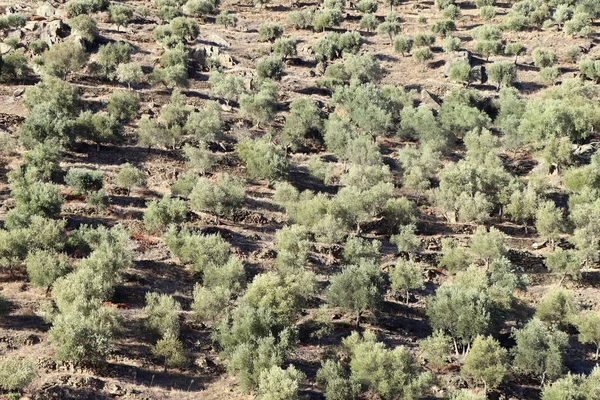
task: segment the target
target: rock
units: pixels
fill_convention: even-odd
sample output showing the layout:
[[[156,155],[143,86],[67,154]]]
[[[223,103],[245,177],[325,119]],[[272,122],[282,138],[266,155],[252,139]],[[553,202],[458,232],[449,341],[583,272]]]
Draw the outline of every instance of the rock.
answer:
[[[440,108],[441,101],[434,95],[430,92],[424,89],[421,92],[421,101],[426,104],[429,105],[432,109],[437,110]]]
[[[35,14],[35,15],[47,18],[55,16],[57,12],[56,8],[53,6],[48,2],[44,2],[41,6],[36,9]]]
[[[125,394],[125,392],[121,387],[121,386],[114,384],[109,384],[107,385],[106,385],[105,389],[109,394],[117,396],[121,396]]]
[[[226,112],[230,112],[234,109],[230,106],[225,104],[221,104],[221,107],[222,111]]]
[[[580,156],[588,156],[595,152],[595,147],[591,144],[586,144],[584,145],[578,146],[574,146],[573,155]]]
[[[545,242],[536,242],[532,244],[532,249],[534,250],[538,250],[542,248],[546,247],[547,243],[547,241],[543,241]]]
[[[487,82],[488,78],[485,66],[481,65],[480,65],[473,67],[471,70],[471,74],[472,80],[479,83],[480,84],[484,84]]]
[[[209,37],[209,40],[217,44],[218,45],[225,47],[230,47],[230,44],[226,40],[219,36],[215,34],[211,34]]]
[[[27,30],[31,31],[35,31],[40,28],[40,23],[37,21],[28,21],[25,26],[24,28]]]
[[[9,53],[12,49],[13,48],[9,45],[5,43],[0,43],[0,54],[4,55],[5,54]]]
[[[229,55],[227,54],[221,54],[218,58],[223,66],[230,68],[234,67],[236,64],[235,60]]]
[[[43,27],[40,39],[45,42],[50,46],[57,42],[61,39],[66,38],[70,33],[70,28],[66,25],[60,20],[53,20]]]

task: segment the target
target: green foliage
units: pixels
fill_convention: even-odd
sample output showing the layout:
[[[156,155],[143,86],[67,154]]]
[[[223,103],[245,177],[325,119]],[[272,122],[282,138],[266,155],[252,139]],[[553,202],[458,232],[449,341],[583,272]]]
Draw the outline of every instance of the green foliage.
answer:
[[[335,177],[335,165],[332,163],[327,163],[322,160],[320,156],[312,156],[308,164],[308,168],[311,175],[318,179],[322,181],[327,185],[331,184]]]
[[[8,81],[12,79],[22,79],[31,72],[27,58],[25,55],[25,49],[15,49],[6,54],[2,55],[0,59],[0,81]]]
[[[280,37],[276,39],[273,45],[273,53],[285,59],[289,58],[288,57],[296,55],[297,52],[296,47],[296,43],[297,43],[296,39]]]
[[[454,273],[466,269],[470,262],[470,260],[464,247],[456,240],[452,238],[442,238],[442,256],[439,260],[439,266],[445,268],[450,272]]]
[[[303,10],[297,11],[293,11],[288,14],[288,22],[298,29],[306,29],[312,26],[314,15],[314,10],[309,8]]]
[[[84,14],[86,15],[91,14],[108,9],[110,4],[108,0],[71,0],[66,3],[65,8],[69,17],[72,18]]]
[[[550,67],[554,65],[557,61],[556,53],[551,50],[543,48],[537,48],[533,50],[532,55],[535,66],[542,68]]]
[[[378,25],[378,32],[381,34],[388,35],[392,42],[393,37],[397,35],[401,32],[401,27],[400,20],[396,12],[392,10],[387,14],[384,22]]]
[[[535,317],[544,322],[563,328],[565,328],[575,315],[578,310],[578,304],[575,299],[572,292],[563,288],[554,288],[545,293],[537,307]]]
[[[438,370],[444,367],[449,361],[449,354],[451,353],[452,341],[443,331],[439,330],[432,333],[432,335],[423,340],[419,341],[419,346],[423,353],[425,358],[428,362],[430,364]]]
[[[218,5],[219,2],[215,0],[189,0],[185,3],[184,8],[187,14],[190,14],[199,17],[212,13]]]
[[[205,322],[214,321],[219,317],[228,305],[231,295],[231,293],[229,289],[218,286],[213,288],[209,288],[196,284],[194,287],[193,298],[193,302],[191,306],[195,319]]]
[[[300,383],[305,377],[304,373],[295,369],[295,368],[292,364],[285,370],[276,365],[267,370],[263,370],[260,374],[258,388],[258,393],[261,399],[268,400],[296,400],[299,398],[298,393]]]
[[[394,42],[394,51],[398,53],[401,53],[404,57],[405,53],[410,53],[411,50],[413,45],[413,39],[408,36],[404,35],[400,35],[395,37]]]
[[[467,85],[471,82],[471,67],[469,62],[461,59],[451,62],[448,72],[448,76],[451,80]]]
[[[83,194],[92,191],[96,191],[102,188],[103,175],[103,171],[97,171],[80,168],[70,168],[65,178],[65,183],[73,188],[75,194]]]
[[[276,42],[274,41],[280,37],[284,34],[284,29],[282,25],[277,23],[267,22],[260,24],[258,29],[259,35],[262,41]]]
[[[110,19],[112,23],[116,24],[118,29],[122,26],[124,27],[128,26],[131,19],[133,15],[133,10],[125,5],[118,4],[114,4],[109,7],[109,11]]]
[[[360,392],[360,383],[351,380],[340,362],[329,359],[323,362],[321,367],[317,372],[316,379],[317,383],[322,389],[325,396],[326,400],[355,400]]]
[[[144,224],[147,230],[155,232],[161,231],[171,224],[178,224],[184,221],[187,213],[187,204],[182,200],[174,199],[166,195],[160,200],[153,200],[148,203],[146,211],[144,213]]]
[[[75,128],[78,136],[91,140],[97,144],[97,151],[101,143],[106,143],[113,144],[120,143],[123,139],[123,126],[113,117],[106,113],[94,113],[91,111],[85,111],[80,114],[75,122]]]
[[[496,8],[493,6],[485,6],[480,8],[480,18],[485,21],[489,21],[495,17],[496,15]]]
[[[568,337],[565,333],[546,326],[543,322],[538,319],[534,318],[527,323],[523,328],[513,331],[513,336],[516,342],[516,346],[512,350],[514,358],[513,366],[519,373],[530,374],[540,378],[543,384],[546,379],[554,379],[561,376],[563,369],[563,356],[562,352],[568,341]]]
[[[237,146],[237,151],[239,156],[245,164],[248,177],[252,179],[264,179],[271,182],[285,178],[288,172],[289,166],[289,162],[283,150],[271,142],[268,136],[255,139],[246,139],[239,142]]]
[[[506,235],[494,227],[490,227],[488,232],[484,226],[478,226],[471,238],[470,251],[477,259],[484,261],[487,266],[492,260],[502,257],[507,251],[506,245],[508,239]]]
[[[23,97],[23,103],[30,113],[37,106],[44,104],[49,104],[51,109],[57,114],[67,114],[75,117],[77,109],[81,106],[79,87],[55,77],[49,76],[45,76],[40,82],[26,90]]]
[[[144,172],[129,163],[124,163],[121,167],[116,177],[116,182],[118,186],[127,189],[127,195],[129,196],[131,189],[136,187],[143,186],[146,181],[146,176]]]
[[[356,8],[361,12],[367,14],[376,12],[378,8],[378,2],[374,0],[361,0],[356,4]]]
[[[208,211],[219,216],[223,216],[232,217],[234,212],[243,206],[245,199],[245,192],[243,182],[233,177],[228,174],[224,174],[217,181],[212,181],[206,177],[202,177],[198,179],[190,195],[190,205],[193,211]]]
[[[183,367],[187,360],[182,342],[178,340],[176,336],[169,334],[159,340],[152,349],[153,355],[164,358],[164,367],[166,372],[167,367]]]
[[[591,400],[597,397],[600,393],[600,367],[596,366],[587,377],[584,375],[574,375],[570,373],[543,388],[541,396],[542,400],[553,400],[572,399]]]
[[[377,342],[375,335],[372,331],[366,330],[361,337],[359,333],[355,332],[343,340],[343,346],[348,349],[351,356],[350,367],[352,373],[351,380],[358,382],[366,389],[378,393],[381,398],[404,398],[408,399],[421,397],[427,394],[433,381],[432,373],[420,372],[409,350],[403,346],[396,347],[392,350],[386,349],[382,342]]]
[[[583,344],[592,343],[596,345],[596,349],[595,360],[598,360],[600,352],[600,312],[596,311],[589,311],[580,314],[574,318],[574,322],[579,332],[578,340]]]
[[[116,91],[111,94],[107,109],[110,116],[121,122],[128,122],[132,120],[136,117],[140,107],[140,98],[138,93],[122,91]],[[129,64],[120,64],[124,66]]]
[[[462,375],[476,382],[482,381],[484,385],[485,391],[498,387],[502,382],[508,371],[507,364],[507,351],[491,336],[486,337],[478,336],[474,341],[471,349],[465,360],[464,366],[461,371]]]
[[[86,203],[94,207],[97,212],[106,210],[107,207],[110,201],[104,189],[99,189],[101,190],[90,192],[88,193],[86,199]]]
[[[191,170],[196,171],[203,174],[209,171],[213,166],[216,162],[216,158],[214,154],[208,150],[202,142],[200,144],[201,147],[194,147],[187,144],[183,146],[184,155],[186,159],[186,166]]]
[[[435,34],[443,38],[449,35],[452,31],[456,30],[456,26],[455,22],[451,19],[448,19],[444,20],[438,21],[431,27],[431,31]]]
[[[411,55],[416,61],[420,63],[424,63],[429,60],[433,58],[433,53],[429,47],[414,47],[411,51]]]
[[[311,23],[314,31],[324,31],[328,28],[335,26],[339,26],[343,20],[343,15],[339,9],[326,9],[319,9],[313,13]]]
[[[181,306],[179,302],[174,300],[172,296],[164,294],[160,294],[155,292],[148,292],[145,296],[146,305],[142,311],[146,316],[144,323],[145,328],[149,331],[161,337],[178,337],[180,329],[179,313],[181,310]]]
[[[448,35],[444,40],[442,47],[445,52],[448,53],[454,52],[459,50],[462,42],[460,38],[451,36],[452,35]]]
[[[347,240],[342,253],[342,257],[347,264],[359,264],[371,261],[378,263],[380,260],[381,256],[380,252],[381,242],[377,240],[370,241],[356,236],[350,236]]]
[[[216,22],[217,24],[225,26],[226,28],[230,26],[235,28],[237,24],[237,18],[235,14],[225,10],[223,10],[218,14],[216,18]]]
[[[274,119],[277,112],[277,89],[269,83],[264,83],[258,92],[253,94],[242,94],[239,96],[240,110],[241,115],[245,118],[251,119],[257,126],[270,122]]]
[[[361,18],[360,23],[360,28],[363,29],[367,30],[367,32],[369,32],[373,31],[377,28],[379,24],[379,20],[371,13],[367,13]]]
[[[549,240],[553,243],[560,235],[560,234],[564,229],[564,224],[562,210],[555,205],[553,201],[547,201],[540,204],[536,213],[536,221],[535,223],[536,229],[541,236]]]
[[[220,96],[228,103],[232,100],[237,100],[244,91],[244,86],[242,78],[240,76],[231,74],[226,75],[220,72],[216,71],[210,74],[209,81],[211,85],[211,91],[213,95]]]
[[[7,391],[23,389],[36,377],[37,373],[35,362],[29,358],[9,356],[0,359],[0,387]]]
[[[176,88],[189,86],[189,80],[187,68],[186,66],[180,64],[168,67],[155,67],[150,77],[150,82],[153,84],[162,84],[166,87],[171,89]]]
[[[67,41],[56,43],[42,54],[41,59],[41,69],[44,74],[60,78],[64,80],[70,74],[80,71],[84,66],[87,61],[88,56],[80,44],[73,40],[67,40]]]
[[[586,77],[585,78],[597,81],[600,77],[600,61],[591,58],[587,57],[583,58],[579,61],[579,70],[582,76]]]
[[[19,128],[19,140],[26,148],[31,149],[39,144],[47,142],[52,142],[56,145],[61,146],[73,144],[75,133],[75,124],[70,115],[54,108],[53,103],[47,102],[34,106]]]
[[[307,97],[300,97],[293,100],[290,106],[290,113],[286,120],[285,124],[280,137],[282,145],[289,147],[293,150],[297,150],[301,144],[306,135],[313,132],[319,132],[323,130],[323,121],[321,116],[321,112],[313,100]]]
[[[581,272],[581,260],[576,252],[572,250],[564,250],[561,248],[556,248],[553,253],[548,255],[546,258],[545,263],[548,269],[552,272],[562,275],[563,279],[567,275],[571,276],[574,279],[579,279]]]
[[[584,37],[588,37],[594,32],[594,28],[592,26],[592,17],[589,13],[582,11],[576,11],[571,19],[565,22],[563,30],[568,35]]]
[[[68,21],[73,30],[81,36],[85,40],[90,43],[94,42],[98,34],[98,30],[96,22],[88,15],[79,15],[73,18]]]
[[[423,271],[422,267],[416,262],[412,260],[406,260],[399,258],[394,268],[390,272],[391,288],[396,291],[402,291],[406,294],[405,301],[408,305],[409,297],[409,291],[415,289],[422,289],[426,286],[424,284]]]
[[[281,58],[277,56],[268,56],[262,58],[258,60],[256,68],[257,73],[259,78],[266,79],[280,80],[283,76],[284,72],[284,64]]]
[[[364,261],[357,265],[349,265],[344,268],[342,272],[332,276],[326,294],[328,304],[333,307],[338,307],[348,312],[356,314],[356,322],[359,323],[361,315],[366,311],[377,312],[383,299],[384,283],[379,267],[375,264],[369,261]]]
[[[112,341],[119,326],[119,321],[115,310],[108,307],[100,307],[85,315],[75,311],[58,314],[55,318],[52,327],[49,332],[49,340],[55,347],[55,359],[63,361],[71,361],[76,363],[85,362],[93,365],[104,362],[112,351]]]
[[[60,213],[62,204],[64,199],[59,193],[57,186],[50,183],[36,181],[29,183],[13,183],[11,186],[11,193],[16,203],[16,208],[19,213],[26,215],[37,215],[49,218],[56,218]]]
[[[97,61],[100,68],[101,74],[105,77],[112,80],[117,77],[117,69],[120,64],[125,64],[130,62],[132,48],[129,42],[122,41],[115,41],[99,47]]]
[[[496,62],[488,66],[487,71],[490,80],[497,83],[499,88],[502,86],[511,86],[516,79],[516,68],[514,63],[510,62]]]
[[[518,42],[508,42],[504,48],[504,52],[506,55],[510,55],[515,57],[515,64],[517,61],[517,59],[519,55],[523,54],[526,50],[525,46],[522,43]]]

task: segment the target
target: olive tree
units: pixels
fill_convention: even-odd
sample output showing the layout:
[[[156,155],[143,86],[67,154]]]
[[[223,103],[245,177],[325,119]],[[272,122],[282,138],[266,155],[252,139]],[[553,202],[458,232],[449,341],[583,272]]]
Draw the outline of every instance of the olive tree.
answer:
[[[598,360],[600,353],[600,312],[596,311],[590,311],[579,314],[574,320],[575,324],[579,332],[578,340],[583,344],[590,343],[595,344],[596,348],[594,359]]]
[[[239,142],[236,149],[239,155],[246,167],[246,173],[252,179],[258,178],[267,180],[271,182],[284,178],[287,174],[289,169],[289,162],[283,150],[278,146],[272,143],[267,135],[263,137],[255,139],[246,139]]]
[[[160,200],[153,200],[148,203],[146,211],[144,213],[144,224],[146,229],[150,231],[156,232],[164,230],[169,224],[178,224],[184,221],[187,213],[187,204],[182,200],[174,199],[167,195],[166,195]]]
[[[144,172],[129,163],[124,163],[121,167],[116,177],[116,181],[118,186],[127,189],[127,196],[129,196],[132,188],[138,187],[144,185],[146,181],[146,176]]]
[[[174,300],[172,296],[164,294],[160,294],[155,292],[148,292],[145,297],[146,305],[142,311],[146,316],[144,323],[144,327],[151,332],[161,337],[166,337],[171,336],[178,337],[180,329],[179,313],[181,310],[181,306],[179,302]]]
[[[36,377],[37,373],[35,362],[29,358],[10,356],[5,356],[0,361],[0,387],[8,392],[23,389]]]
[[[405,300],[405,304],[408,304],[409,300],[409,291],[413,289],[424,289],[423,269],[418,263],[412,260],[406,260],[399,258],[395,266],[390,272],[390,277],[392,289],[397,291],[401,290],[405,292],[406,295]]]
[[[63,80],[67,78],[69,74],[80,71],[84,66],[87,61],[88,56],[83,48],[73,40],[67,40],[67,41],[56,43],[42,54],[41,59],[42,64],[41,68],[44,73],[53,76],[63,79]]]
[[[465,360],[461,373],[464,376],[475,381],[481,381],[484,385],[484,393],[489,389],[493,389],[499,386],[505,377],[508,371],[507,364],[508,358],[507,350],[501,347],[499,342],[490,336],[486,337],[478,336],[474,341],[471,349]]]
[[[190,195],[190,205],[193,211],[208,211],[218,216],[224,216],[231,217],[236,210],[243,206],[245,199],[244,183],[228,174],[224,174],[215,181],[202,177],[198,179]]]

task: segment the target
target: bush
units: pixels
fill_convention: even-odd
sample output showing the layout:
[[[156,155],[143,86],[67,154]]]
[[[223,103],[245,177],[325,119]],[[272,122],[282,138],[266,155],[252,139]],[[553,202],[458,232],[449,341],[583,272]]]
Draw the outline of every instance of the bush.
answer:
[[[0,387],[7,391],[22,389],[26,387],[35,377],[37,373],[34,361],[33,361],[28,358],[11,356],[0,359]]]
[[[111,94],[107,109],[110,116],[121,122],[127,122],[133,120],[137,115],[140,105],[140,98],[138,94],[134,92],[116,91]]]
[[[414,37],[413,43],[414,47],[418,47],[429,46],[433,45],[435,42],[435,36],[431,34],[427,33],[417,33]]]
[[[451,62],[448,72],[448,76],[450,79],[459,83],[468,84],[471,80],[471,67],[469,62],[461,59]]]
[[[19,49],[8,52],[8,54],[4,54],[0,59],[0,81],[6,81],[12,79],[22,79],[31,72],[31,68],[29,66],[27,57],[25,55],[25,49]]]
[[[78,43],[73,40],[69,40],[57,43],[44,52],[41,57],[42,63],[41,68],[44,73],[53,76],[58,77],[64,80],[69,74],[80,71],[84,66],[88,58],[88,56],[83,48]]]
[[[173,336],[178,338],[180,329],[179,313],[181,310],[181,304],[172,298],[174,297],[164,294],[159,294],[155,292],[148,292],[145,296],[146,305],[142,311],[146,316],[144,323],[145,328],[151,332],[161,337]]]
[[[261,372],[259,380],[258,392],[261,399],[268,400],[296,400],[299,398],[298,393],[300,383],[306,376],[300,371],[296,370],[294,366],[291,365],[285,370],[277,366],[272,366],[269,370],[266,369]]]
[[[126,83],[131,90],[131,84],[137,84],[141,82],[144,76],[143,72],[140,65],[137,63],[133,62],[131,63],[121,63],[117,65],[116,74],[117,80],[122,83]]]
[[[312,20],[312,26],[315,31],[323,31],[327,28],[340,25],[343,20],[343,16],[341,12],[337,9],[321,9],[316,11],[313,15]]]
[[[275,40],[273,47],[273,53],[285,59],[291,56],[296,55],[297,52],[296,47],[296,40],[292,38],[279,38]]]
[[[146,180],[146,176],[144,172],[129,163],[124,163],[121,167],[119,172],[116,177],[116,182],[118,186],[127,189],[127,195],[128,197],[132,188],[141,186],[145,184]]]
[[[169,224],[178,224],[184,221],[187,213],[187,204],[182,200],[174,199],[166,195],[160,200],[153,200],[147,204],[147,208],[144,214],[144,224],[146,229],[153,232],[158,232],[164,230]]]
[[[97,213],[100,210],[104,210],[108,207],[109,199],[104,189],[100,189],[100,190],[88,193],[86,199],[86,203],[94,207]]]
[[[262,41],[266,41],[273,42],[284,34],[284,29],[282,25],[277,23],[273,23],[267,22],[268,23],[263,23],[259,25],[259,35]]]
[[[441,37],[445,37],[450,34],[450,32],[456,30],[456,25],[454,21],[449,19],[450,20],[444,20],[436,22],[431,28],[431,31],[435,34],[439,35]]]
[[[32,87],[27,88],[23,97],[23,102],[26,108],[30,111],[29,116],[33,115],[32,111],[34,107],[43,104],[49,104],[53,111],[68,114],[75,117],[77,110],[81,104],[79,91],[78,87],[55,77],[50,76],[46,76],[38,83]]]
[[[496,16],[496,8],[493,6],[485,6],[480,8],[480,18],[485,21],[488,21],[492,19]]]
[[[510,62],[497,62],[488,66],[487,71],[490,80],[498,84],[498,90],[502,86],[509,86],[513,84],[516,79],[516,68],[514,63]]]
[[[320,132],[323,128],[323,123],[320,111],[315,103],[312,99],[305,97],[301,97],[292,101],[290,108],[290,114],[287,118],[283,129],[281,133],[281,142],[283,146],[288,146],[293,150],[297,150],[302,141],[309,132]]]
[[[121,26],[125,27],[128,26],[131,19],[133,15],[133,10],[125,5],[118,4],[114,4],[109,7],[109,11],[110,17],[111,22],[117,25],[118,31]]]
[[[378,2],[375,0],[361,0],[356,4],[356,8],[360,11],[366,14],[373,13],[377,11],[378,7]]]
[[[244,83],[242,79],[239,75],[230,74],[226,75],[220,72],[214,72],[210,74],[209,80],[211,87],[211,95],[222,97],[228,105],[231,100],[237,100],[244,91]]]
[[[394,48],[395,52],[400,53],[401,53],[404,57],[405,53],[410,53],[411,50],[413,45],[413,39],[408,36],[402,35],[398,36],[394,39]]]
[[[44,250],[32,250],[28,255],[25,262],[29,279],[32,286],[37,287],[44,288],[48,290],[57,279],[67,274],[70,269],[69,265],[66,261],[64,256],[58,254],[52,251]]]
[[[557,61],[556,54],[552,50],[541,48],[537,48],[533,51],[532,55],[535,66],[542,68],[550,67],[554,65]]]
[[[83,194],[92,191],[96,191],[102,188],[103,182],[103,171],[96,171],[80,168],[72,168],[66,173],[65,182],[74,189],[74,194]]]
[[[457,37],[455,37],[448,35],[444,40],[443,45],[443,49],[446,53],[450,53],[459,50],[462,43],[461,39]]]
[[[122,141],[123,126],[115,119],[106,113],[94,113],[90,111],[85,111],[80,114],[76,121],[76,130],[79,136],[90,140],[96,143],[97,147],[97,151],[99,151],[101,143],[118,143]]]
[[[217,15],[216,19],[216,23],[220,25],[222,25],[226,27],[230,26],[235,28],[237,23],[237,18],[234,14],[229,12],[225,10],[223,10]]]
[[[208,211],[220,216],[226,216],[231,217],[234,211],[242,207],[245,200],[245,192],[243,183],[227,174],[225,174],[214,182],[204,177],[198,179],[195,186],[190,195],[190,205],[193,210],[200,211]]]
[[[379,24],[378,29],[379,34],[387,34],[392,42],[393,37],[400,33],[401,29],[400,21],[398,16],[394,11],[390,11],[386,17],[383,23]]]
[[[258,93],[252,94],[242,94],[239,99],[240,107],[240,112],[243,117],[251,119],[257,126],[272,121],[277,112],[277,96],[276,87],[274,87],[269,84],[265,84]]]
[[[56,218],[60,213],[63,199],[58,190],[57,186],[50,183],[38,182],[14,184],[11,187],[11,193],[16,203],[16,207],[18,211],[25,215],[37,215],[49,218]]]
[[[65,6],[66,12],[67,10],[67,15],[71,18],[84,14],[90,14],[94,13],[108,9],[110,4],[108,0],[69,0]]]
[[[116,42],[113,42],[100,46],[98,53],[97,62],[100,67],[102,75],[112,80],[116,78],[117,74],[117,67],[121,64],[130,62],[131,56],[131,45],[127,42],[120,41]]]
[[[79,15],[71,19],[69,23],[73,30],[81,36],[85,40],[91,44],[96,38],[98,34],[98,30],[96,22],[88,15]]]
[[[546,83],[554,83],[554,82],[561,74],[560,70],[557,66],[554,66],[550,67],[546,67],[541,69],[539,73],[540,75],[541,80]]]
[[[288,22],[298,29],[306,29],[312,26],[314,14],[314,10],[310,9],[306,9],[301,11],[293,11],[288,14]]]
[[[270,79],[279,80],[283,77],[284,71],[284,64],[280,57],[276,56],[268,56],[258,60],[256,70],[259,77],[263,79]]]
[[[379,20],[371,13],[367,13],[361,18],[360,23],[360,28],[363,29],[367,30],[367,32],[369,32],[373,31],[377,28],[379,24]]]
[[[271,142],[266,135],[265,137],[256,139],[246,139],[239,142],[237,146],[237,151],[239,156],[245,164],[247,175],[252,179],[258,178],[267,180],[271,182],[277,180],[285,178],[287,175],[289,167],[289,162],[283,150]]]
[[[188,0],[184,6],[186,13],[197,17],[201,17],[214,11],[218,2],[214,0]]]
[[[418,47],[411,50],[411,54],[416,61],[420,63],[424,63],[429,60],[433,58],[433,53],[429,47]]]

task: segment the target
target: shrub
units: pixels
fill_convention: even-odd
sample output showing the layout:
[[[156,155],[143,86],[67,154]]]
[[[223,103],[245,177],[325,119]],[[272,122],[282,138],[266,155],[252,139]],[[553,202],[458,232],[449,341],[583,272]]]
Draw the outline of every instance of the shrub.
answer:
[[[97,151],[99,151],[101,143],[119,143],[123,138],[122,134],[123,126],[115,119],[110,116],[106,113],[94,113],[90,111],[85,111],[80,114],[76,121],[76,130],[79,136],[86,138],[96,143]]]
[[[301,142],[308,133],[313,132],[320,132],[323,128],[323,122],[318,108],[312,99],[304,97],[300,97],[291,102],[290,109],[290,114],[287,118],[283,129],[281,133],[281,141],[283,146],[288,146],[293,150],[297,150]]]
[[[298,393],[300,383],[306,376],[300,371],[296,370],[294,366],[290,365],[287,369],[283,369],[278,366],[272,366],[269,370],[266,369],[261,372],[259,380],[258,392],[263,400],[296,400],[299,398]]]
[[[429,46],[433,45],[435,42],[435,36],[431,34],[427,33],[417,33],[414,37],[413,43],[414,47],[418,47]]]
[[[456,30],[456,25],[453,20],[448,19],[450,20],[444,20],[436,22],[432,27],[431,30],[433,33],[438,35],[441,37],[445,37],[453,31]]]
[[[94,13],[108,9],[110,4],[108,0],[71,0],[67,2],[65,7],[68,16],[71,18],[84,14],[90,14]]]
[[[240,76],[231,74],[226,75],[220,72],[214,72],[210,74],[209,81],[211,85],[211,91],[212,95],[222,97],[228,105],[231,100],[237,100],[244,91],[244,84],[242,79]]]
[[[259,25],[259,35],[262,41],[266,41],[273,42],[284,34],[284,29],[282,25],[277,23],[273,23],[267,22],[268,23],[263,23]]]
[[[433,58],[433,53],[429,47],[418,47],[411,50],[411,54],[416,61],[420,63],[424,63],[429,60]]]
[[[29,358],[9,356],[0,360],[0,387],[7,391],[22,389],[26,387],[35,377],[37,373],[34,361],[30,360]]]
[[[234,14],[229,12],[225,10],[223,10],[217,15],[216,19],[216,23],[220,25],[222,25],[226,27],[230,26],[235,28],[237,23],[237,18]]]
[[[274,41],[273,49],[273,53],[285,59],[291,56],[296,55],[297,52],[296,47],[296,40],[292,38],[279,38]]]
[[[378,29],[379,34],[387,34],[392,42],[393,37],[400,33],[401,29],[399,18],[394,11],[390,11],[386,17],[383,23],[379,24]]]
[[[144,224],[146,229],[153,232],[157,232],[163,230],[170,224],[178,224],[184,221],[187,213],[187,204],[182,200],[174,199],[166,195],[160,200],[153,200],[147,204],[147,208],[144,214]]]
[[[556,63],[557,59],[556,54],[552,50],[541,48],[537,48],[533,51],[532,55],[535,66],[540,68],[551,67]]]
[[[53,76],[58,77],[64,80],[69,74],[80,71],[84,66],[88,58],[88,56],[82,47],[73,40],[68,40],[66,41],[57,43],[44,52],[41,57],[42,63],[41,68],[44,73]]]
[[[361,19],[359,24],[361,29],[365,29],[368,32],[374,31],[378,27],[379,23],[379,20],[371,13],[366,13]]]
[[[541,78],[543,82],[548,83],[554,83],[555,80],[561,75],[560,70],[557,66],[552,66],[550,67],[546,67],[541,69],[539,73]]]
[[[282,179],[287,175],[289,167],[289,162],[283,150],[271,142],[266,135],[265,137],[256,139],[246,139],[239,142],[237,146],[237,150],[238,154],[243,161],[246,167],[246,173],[252,179],[256,178],[265,179],[271,182],[277,180]]]
[[[405,53],[410,53],[411,50],[413,45],[413,39],[409,37],[404,35],[399,35],[401,36],[397,36],[394,40],[394,48],[395,52],[400,53],[401,53],[404,57]]]
[[[376,12],[378,8],[378,2],[375,0],[361,0],[356,4],[356,8],[360,11],[366,14]]]
[[[582,52],[580,47],[576,46],[567,50],[565,54],[565,60],[566,60],[572,63],[576,63],[579,61]]]
[[[488,21],[492,19],[496,16],[496,8],[493,6],[485,6],[480,8],[480,18],[485,21]]]
[[[48,290],[57,279],[67,274],[70,269],[69,265],[66,261],[64,256],[58,254],[52,251],[44,250],[38,250],[30,251],[25,261],[28,276],[32,286],[37,287],[44,288]]]
[[[443,45],[443,49],[446,53],[450,53],[459,50],[462,43],[461,39],[457,37],[455,37],[448,35],[444,40]]]
[[[197,17],[201,17],[205,15],[213,12],[216,6],[217,1],[211,0],[188,0],[184,6],[186,13]]]
[[[72,18],[69,23],[73,30],[81,36],[85,40],[91,44],[96,38],[98,34],[98,30],[96,22],[88,15],[79,15],[79,16]]]
[[[313,15],[312,20],[312,26],[315,31],[323,31],[327,28],[340,25],[343,20],[343,16],[341,12],[337,9],[321,9],[316,11]]]
[[[264,85],[259,92],[254,94],[242,94],[239,99],[240,107],[240,112],[243,117],[251,119],[257,126],[271,121],[275,117],[277,110],[277,94],[276,89],[270,85]]]
[[[102,188],[103,182],[103,175],[102,171],[97,171],[80,168],[70,168],[65,178],[65,182],[74,189],[74,194],[83,194],[92,191],[96,191]]]
[[[470,83],[471,79],[471,67],[469,62],[461,59],[451,62],[448,72],[448,77],[452,80],[461,83],[466,84]]]
[[[23,97],[23,102],[26,108],[30,111],[29,116],[36,114],[31,112],[34,107],[45,103],[50,105],[52,110],[56,112],[65,113],[75,117],[77,110],[81,104],[80,100],[79,87],[52,76],[46,76],[38,83],[32,87],[27,88]]]
[[[25,49],[19,49],[11,51],[7,54],[2,55],[0,66],[0,81],[6,81],[12,79],[22,79],[31,72],[31,68],[29,66],[27,57],[25,55]]]
[[[48,45],[42,40],[32,40],[28,45],[28,49],[35,55],[39,55],[43,53],[47,48],[48,50]]]
[[[63,199],[58,190],[57,186],[50,183],[38,182],[14,184],[11,187],[11,193],[16,203],[17,210],[25,215],[37,215],[49,218],[56,218],[60,213]]]
[[[100,210],[104,210],[108,207],[109,199],[104,189],[100,189],[100,190],[88,193],[86,199],[86,203],[94,207],[97,213]]]
[[[117,74],[117,67],[121,64],[130,62],[131,56],[131,45],[127,42],[119,41],[100,46],[98,53],[97,62],[100,67],[102,75],[112,80],[116,78]]]
[[[146,176],[144,172],[129,163],[124,163],[121,167],[119,172],[116,177],[116,182],[118,186],[127,189],[127,195],[128,197],[132,188],[137,187],[144,185],[146,180]]]
[[[496,62],[487,67],[487,71],[488,75],[492,81],[498,83],[498,90],[502,86],[510,86],[516,79],[516,68],[513,62]]]
[[[306,29],[312,26],[314,14],[314,10],[310,9],[307,9],[299,11],[293,11],[288,14],[288,22],[298,29]]]
[[[144,323],[145,328],[151,332],[162,337],[171,336],[175,337],[179,336],[180,327],[179,314],[181,310],[181,306],[179,302],[174,300],[172,296],[164,294],[160,294],[155,292],[148,292],[145,296],[146,305],[142,311],[146,316]]]
[[[111,94],[107,109],[110,116],[121,122],[127,122],[133,120],[137,115],[140,105],[140,98],[138,94],[133,92],[120,91],[116,91]]]
[[[137,63],[134,62],[130,63],[121,63],[117,65],[116,72],[116,76],[118,81],[122,83],[126,83],[131,90],[131,84],[137,84],[141,82],[144,76],[143,72],[140,65]]]
[[[245,192],[243,183],[229,175],[225,174],[214,182],[204,177],[198,179],[195,186],[190,195],[190,205],[193,210],[200,211],[208,211],[220,216],[226,216],[231,217],[234,211],[242,207],[245,200]]]
[[[276,56],[268,56],[258,60],[256,70],[259,77],[263,79],[270,79],[279,80],[283,77],[284,71],[284,64],[280,57]]]
[[[121,26],[126,27],[129,23],[133,15],[133,10],[125,5],[118,4],[114,4],[109,7],[110,21],[117,25],[118,31]]]
[[[516,42],[510,42],[505,45],[504,53],[507,55],[515,56],[515,64],[517,61],[518,56],[524,53],[526,49],[524,45],[522,43]]]

